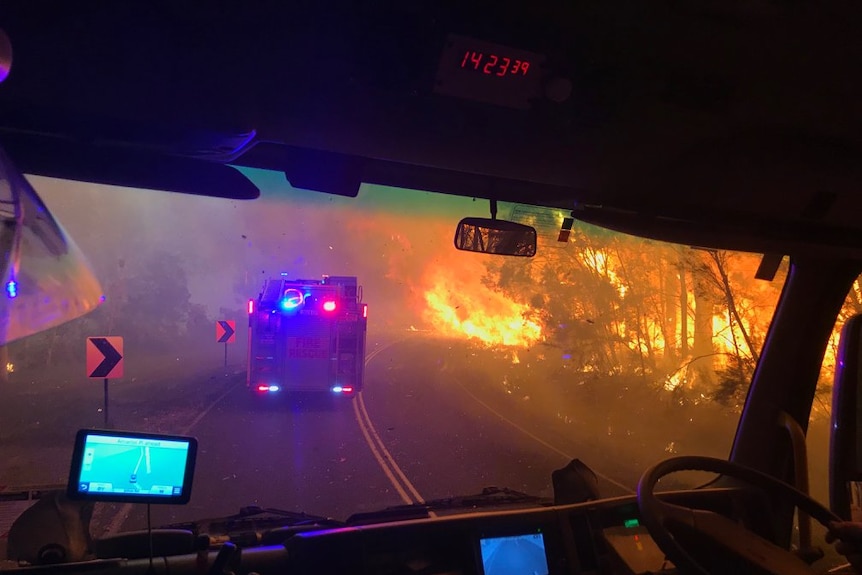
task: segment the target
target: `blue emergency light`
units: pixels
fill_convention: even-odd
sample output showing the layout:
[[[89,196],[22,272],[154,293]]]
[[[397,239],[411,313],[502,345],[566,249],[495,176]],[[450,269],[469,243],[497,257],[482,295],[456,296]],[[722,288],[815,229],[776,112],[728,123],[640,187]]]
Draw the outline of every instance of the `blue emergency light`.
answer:
[[[281,301],[282,308],[289,311],[297,308],[302,305],[305,299],[305,295],[300,290],[291,288],[286,290]]]

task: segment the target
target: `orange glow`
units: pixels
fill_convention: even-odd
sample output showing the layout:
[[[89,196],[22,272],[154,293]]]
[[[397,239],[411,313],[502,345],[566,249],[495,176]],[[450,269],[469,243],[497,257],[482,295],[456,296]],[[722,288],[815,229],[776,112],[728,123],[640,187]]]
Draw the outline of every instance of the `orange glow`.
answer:
[[[588,249],[583,251],[580,257],[585,266],[592,270],[596,275],[605,278],[618,290],[620,297],[625,297],[628,288],[620,278],[615,268],[616,262],[602,250],[598,249]]]
[[[480,340],[488,345],[499,345],[529,347],[542,339],[542,330],[539,322],[530,319],[534,314],[530,307],[513,301],[501,293],[484,286],[479,279],[482,274],[466,274],[454,272],[451,267],[438,267],[425,276],[432,278],[431,285],[424,293],[426,308],[426,318],[440,334],[452,337],[463,337]],[[472,282],[464,278],[475,278]]]
[[[738,327],[734,323],[733,330],[725,315],[714,315],[712,319],[713,343],[716,352],[725,353],[734,353],[734,335],[737,339],[737,343],[745,353],[745,345]]]

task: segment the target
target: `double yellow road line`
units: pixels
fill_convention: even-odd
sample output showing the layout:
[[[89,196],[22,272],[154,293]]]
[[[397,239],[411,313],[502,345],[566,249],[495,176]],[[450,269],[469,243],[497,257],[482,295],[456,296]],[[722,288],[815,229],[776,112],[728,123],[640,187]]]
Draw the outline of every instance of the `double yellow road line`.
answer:
[[[405,504],[424,503],[424,500],[415,487],[406,476],[382,441],[373,424],[366,408],[362,393],[359,392],[353,403],[354,411],[357,423],[374,457],[400,497]],[[368,354],[365,362],[366,366],[379,354],[398,342],[393,342],[382,346]]]

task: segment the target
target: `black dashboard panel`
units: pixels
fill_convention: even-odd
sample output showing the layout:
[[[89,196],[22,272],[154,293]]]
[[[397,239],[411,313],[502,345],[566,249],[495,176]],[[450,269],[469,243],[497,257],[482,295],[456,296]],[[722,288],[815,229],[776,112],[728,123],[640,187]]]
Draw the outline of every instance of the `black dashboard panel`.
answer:
[[[461,516],[457,518],[433,519],[387,526],[368,526],[324,532],[300,534],[286,543],[293,564],[301,573],[328,572],[349,572],[357,567],[357,557],[361,562],[364,572],[377,573],[404,572],[419,566],[422,573],[479,573],[482,564],[481,541],[493,538],[510,538],[532,534],[539,535],[544,542],[545,560],[550,573],[567,573],[571,571],[560,515],[554,509],[476,516]],[[510,563],[527,560],[525,552],[509,554]]]
[[[301,533],[285,542],[292,573],[416,573],[439,574],[448,573],[494,575],[503,572],[483,570],[480,542],[486,538],[542,535],[549,574],[655,573],[673,569],[641,523],[636,499],[632,496],[572,505],[513,511],[468,514],[402,522]],[[662,497],[667,501],[717,512],[740,521],[755,533],[766,533],[769,514],[762,498],[758,500],[751,490],[722,488],[669,493]]]
[[[635,497],[622,498],[574,505],[514,511],[461,515],[378,525],[361,526],[298,534],[285,542],[292,573],[448,573],[498,575],[499,571],[483,569],[481,540],[489,538],[542,535],[549,574],[577,573],[581,574],[654,572],[672,568],[641,523]],[[751,520],[756,516],[766,517],[766,513],[756,512],[750,492],[730,488],[670,493],[666,499],[740,519],[754,531],[764,528]],[[521,560],[526,564],[536,565],[527,555],[529,545],[511,545],[516,557],[509,556],[509,565]],[[519,557],[516,550],[523,550]]]
[[[406,521],[305,531],[288,528],[274,529],[255,538],[245,531],[210,535],[210,540],[222,543],[202,552],[150,558],[136,551],[136,559],[103,559],[81,563],[12,569],[8,573],[133,574],[154,573],[191,574],[207,572],[217,560],[224,560],[223,566],[236,574],[259,573],[319,574],[324,573],[501,575],[512,570],[498,570],[499,564],[486,555],[483,563],[482,540],[509,550],[503,562],[508,567],[520,561],[532,571],[541,572],[544,563],[549,574],[605,574],[659,572],[673,569],[641,523],[636,500],[631,496],[572,505],[476,513],[463,513]],[[738,520],[754,532],[765,533],[769,516],[764,497],[753,491],[733,488],[720,488],[675,492],[662,495],[663,499],[686,506],[714,511]],[[233,553],[226,553],[225,541],[233,541],[237,548]],[[148,544],[144,531],[138,542],[143,548]],[[544,557],[536,554],[543,547]]]
[[[546,572],[550,574],[606,574],[674,571],[643,526],[634,496],[570,505],[475,513],[462,513],[414,520],[334,528],[278,528],[254,535],[245,530],[210,535],[210,549],[150,559],[145,552],[149,543],[146,532],[139,532],[138,547],[128,554],[138,559],[106,559],[70,564],[11,569],[9,573],[131,574],[156,573],[189,574],[209,572],[216,561],[235,574],[289,573],[293,575],[331,573],[500,575],[513,572],[511,568],[519,563],[526,568],[516,572]],[[733,518],[755,533],[766,534],[770,514],[763,494],[749,489],[719,488],[675,492],[662,495],[663,500],[714,512]],[[501,554],[495,559],[491,554],[495,547]]]

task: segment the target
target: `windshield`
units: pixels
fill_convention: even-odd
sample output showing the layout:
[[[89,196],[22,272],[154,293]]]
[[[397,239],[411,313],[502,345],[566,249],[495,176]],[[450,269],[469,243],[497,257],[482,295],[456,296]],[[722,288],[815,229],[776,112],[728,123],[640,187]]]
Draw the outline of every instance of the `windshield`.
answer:
[[[237,201],[118,188],[34,177],[29,179],[52,212],[87,254],[106,295],[104,303],[86,316],[8,345],[0,412],[0,486],[65,485],[75,430],[91,427],[196,436],[199,444],[195,482],[188,506],[152,506],[153,525],[231,514],[250,504],[339,518],[396,505],[476,493],[491,485],[552,498],[551,473],[577,457],[596,472],[603,497],[632,493],[643,469],[672,453],[727,457],[749,381],[786,273],[783,264],[772,281],[755,279],[761,256],[658,243],[564,220],[570,213],[500,202],[497,216],[537,227],[539,250],[533,258],[493,256],[456,251],[452,236],[461,217],[488,215],[488,201],[365,185],[355,199],[292,189],[280,173],[244,170],[263,192],[259,201]],[[256,373],[313,374],[316,358],[339,363],[356,353],[313,351],[345,342],[330,343],[328,331],[287,335],[290,359],[250,370],[250,362],[265,356],[264,323],[257,323],[265,285],[277,285],[289,306],[307,297],[302,281],[349,292],[349,303],[367,317],[367,339],[351,384],[290,393],[291,379],[253,379]],[[93,521],[94,534],[142,528],[147,517],[139,506],[100,503]],[[122,377],[93,375],[88,338],[122,338]],[[267,312],[267,322],[289,322],[284,309]],[[695,486],[702,478],[681,476],[676,485]],[[144,482],[142,466],[129,481]]]

